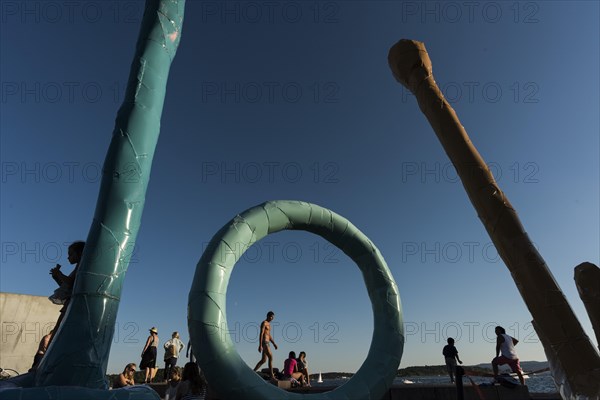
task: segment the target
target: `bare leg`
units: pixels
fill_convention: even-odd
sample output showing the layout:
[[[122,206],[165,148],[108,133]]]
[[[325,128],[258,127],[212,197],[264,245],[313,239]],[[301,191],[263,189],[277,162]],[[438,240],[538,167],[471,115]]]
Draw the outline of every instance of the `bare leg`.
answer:
[[[309,373],[307,368],[305,368],[301,371],[304,373],[307,384],[310,386],[310,380]]]
[[[145,383],[149,382],[149,376],[151,375],[150,368],[145,368]]]
[[[519,376],[519,380],[521,384],[521,385],[525,385],[524,378],[522,374],[522,371],[518,370],[517,372],[518,378]]]
[[[296,372],[292,373],[291,377],[297,380],[303,385],[305,384],[305,377],[304,372]]]
[[[494,379],[497,379],[498,373],[498,365],[493,362],[492,363],[493,372],[494,376]]]
[[[261,360],[257,363],[254,369],[255,373],[267,360],[267,354],[266,356],[264,349],[263,351]]]
[[[273,368],[273,356],[271,351],[269,347],[268,346],[265,350],[265,352],[268,358],[268,364],[270,372],[271,379],[275,380],[276,379],[274,375]]]

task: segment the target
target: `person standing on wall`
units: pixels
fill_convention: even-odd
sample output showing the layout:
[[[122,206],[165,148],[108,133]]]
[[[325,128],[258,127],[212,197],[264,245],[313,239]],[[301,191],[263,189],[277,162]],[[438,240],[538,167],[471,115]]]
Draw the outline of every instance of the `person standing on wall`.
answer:
[[[274,318],[275,315],[273,311],[268,311],[266,318],[261,324],[258,350],[262,355],[261,359],[256,365],[254,369],[255,373],[268,359],[269,373],[270,371],[270,377],[272,380],[276,380],[273,370],[273,355],[270,346],[271,342],[276,350],[277,346],[274,341],[271,332],[271,322]]]
[[[142,359],[140,364],[140,368],[145,370],[145,383],[151,383],[155,376],[157,371],[156,363],[157,359],[157,347],[159,343],[159,339],[156,328],[152,327],[149,331],[150,331],[150,335],[148,337],[141,355]]]
[[[164,345],[165,352],[164,359],[165,364],[164,375],[164,380],[165,382],[169,379],[170,375],[170,371],[175,367],[179,356],[180,351],[184,348],[184,344],[180,339],[180,337],[177,331],[172,333],[172,338],[166,341]]]
[[[443,349],[443,355],[445,358],[445,362],[450,379],[453,384],[455,381],[457,361],[462,365],[462,362],[459,358],[457,349],[454,345],[455,342],[453,338],[449,337],[447,340],[447,345]]]

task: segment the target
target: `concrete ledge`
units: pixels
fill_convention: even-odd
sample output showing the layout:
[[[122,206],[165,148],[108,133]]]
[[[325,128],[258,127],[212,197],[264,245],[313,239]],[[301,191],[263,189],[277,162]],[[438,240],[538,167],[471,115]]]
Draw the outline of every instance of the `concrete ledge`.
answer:
[[[455,385],[426,385],[413,384],[409,385],[394,385],[381,400],[457,400],[457,393]],[[498,385],[492,386],[478,386],[482,393],[485,400],[531,400],[532,398],[529,393],[527,386],[518,386],[511,389]],[[320,393],[330,391],[337,387],[303,387],[287,390],[291,392],[307,394],[314,393]],[[464,400],[481,400],[481,398],[473,386],[469,385],[464,385]],[[206,400],[229,400],[218,398],[209,390]]]
[[[274,385],[275,385],[281,389],[286,390],[290,389],[292,388],[292,384],[291,381],[287,380],[278,380],[275,382],[270,382]]]
[[[1,328],[0,353],[1,368],[12,369],[22,374],[28,371],[31,366],[41,340],[54,326],[58,318],[59,312],[62,306],[54,305],[44,296],[35,296],[0,292],[0,324]]]
[[[418,385],[401,385],[393,386],[388,393],[382,400],[443,400],[455,400],[457,397],[457,391],[455,385],[439,385],[435,386],[427,385]],[[531,400],[527,386],[518,386],[511,389],[498,385],[492,386],[477,386],[486,400]],[[482,400],[475,388],[470,385],[464,385],[464,400]]]

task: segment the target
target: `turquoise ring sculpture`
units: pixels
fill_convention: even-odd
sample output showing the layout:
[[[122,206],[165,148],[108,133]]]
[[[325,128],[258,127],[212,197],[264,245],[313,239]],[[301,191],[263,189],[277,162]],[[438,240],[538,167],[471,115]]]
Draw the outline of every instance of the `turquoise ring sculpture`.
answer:
[[[188,324],[193,347],[197,352],[199,361],[208,381],[222,399],[296,399],[308,396],[312,399],[381,399],[390,387],[397,372],[403,349],[404,341],[401,306],[397,286],[379,250],[360,230],[343,217],[329,210],[314,204],[296,201],[271,201],[252,208],[235,217],[214,236],[198,263],[189,297],[188,308]],[[303,230],[319,235],[339,248],[356,262],[362,273],[372,305],[374,316],[374,327],[373,338],[367,358],[354,376],[345,384],[332,391],[318,394],[302,394],[283,391],[267,382],[249,368],[238,354],[228,333],[226,311],[226,293],[230,276],[236,263],[251,245],[268,235],[283,230]]]

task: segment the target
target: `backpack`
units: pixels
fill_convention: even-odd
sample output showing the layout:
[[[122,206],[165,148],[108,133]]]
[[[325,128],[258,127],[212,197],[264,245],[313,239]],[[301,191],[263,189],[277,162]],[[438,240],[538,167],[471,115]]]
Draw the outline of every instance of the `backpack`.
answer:
[[[178,356],[177,355],[177,349],[175,344],[173,341],[169,340],[164,344],[165,352],[164,359],[165,361],[170,358]]]

